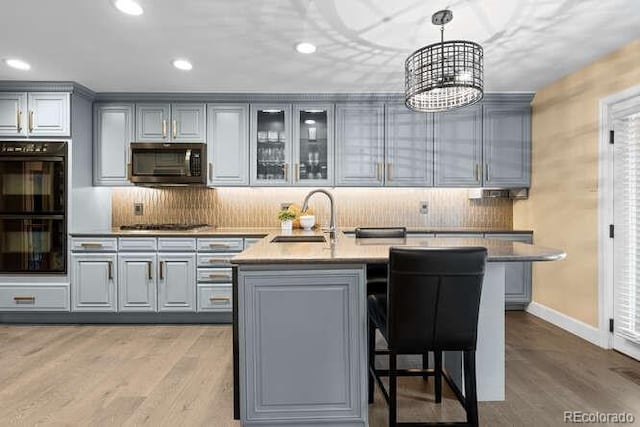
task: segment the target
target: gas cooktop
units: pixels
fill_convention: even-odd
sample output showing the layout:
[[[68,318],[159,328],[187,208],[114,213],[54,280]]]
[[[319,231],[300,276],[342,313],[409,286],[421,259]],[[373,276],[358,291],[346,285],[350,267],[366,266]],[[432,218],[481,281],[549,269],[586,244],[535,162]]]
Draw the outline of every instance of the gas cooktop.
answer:
[[[150,230],[173,231],[185,231],[198,229],[208,227],[210,226],[207,224],[188,224],[170,223],[168,224],[140,224],[124,225],[120,226],[120,230]]]

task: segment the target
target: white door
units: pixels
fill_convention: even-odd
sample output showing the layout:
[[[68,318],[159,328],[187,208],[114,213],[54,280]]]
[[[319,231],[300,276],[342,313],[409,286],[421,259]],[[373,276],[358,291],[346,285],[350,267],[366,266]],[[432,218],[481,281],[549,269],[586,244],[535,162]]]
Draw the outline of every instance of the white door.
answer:
[[[634,358],[640,360],[640,190],[640,96],[635,101],[617,105],[613,108],[614,130],[615,139],[614,148],[614,222],[615,228],[614,239],[613,273],[614,293],[613,297],[614,313],[613,348]]]

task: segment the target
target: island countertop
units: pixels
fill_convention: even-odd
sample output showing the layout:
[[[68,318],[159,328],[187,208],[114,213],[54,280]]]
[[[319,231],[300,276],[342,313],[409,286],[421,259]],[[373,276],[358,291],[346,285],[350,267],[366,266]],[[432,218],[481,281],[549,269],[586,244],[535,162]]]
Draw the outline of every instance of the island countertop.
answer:
[[[338,231],[334,245],[327,243],[303,243],[299,242],[291,243],[272,243],[271,240],[282,233],[272,233],[243,252],[234,257],[231,262],[238,265],[247,264],[358,263],[383,263],[388,261],[389,247],[459,247],[480,246],[488,248],[488,262],[554,261],[563,259],[567,256],[564,251],[520,242],[479,238],[457,238],[453,237],[435,238],[412,236],[402,239],[359,239]],[[319,235],[323,234],[316,231],[305,232],[301,231],[294,231],[293,235]]]

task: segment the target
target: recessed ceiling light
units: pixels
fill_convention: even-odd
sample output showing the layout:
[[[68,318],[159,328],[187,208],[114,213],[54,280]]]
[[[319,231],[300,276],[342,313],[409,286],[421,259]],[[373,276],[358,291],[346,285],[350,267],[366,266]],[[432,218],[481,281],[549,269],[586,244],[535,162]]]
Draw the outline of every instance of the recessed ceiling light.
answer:
[[[307,54],[311,54],[315,52],[316,52],[316,47],[314,44],[306,42],[301,42],[296,45],[296,50],[300,53]]]
[[[13,58],[11,59],[5,59],[5,63],[9,66],[16,69],[25,71],[30,69],[32,67],[28,63],[22,60]]]
[[[305,124],[310,124],[308,125],[316,124],[316,121],[312,119],[307,119],[306,121],[305,119]]]
[[[172,63],[174,67],[175,67],[180,70],[187,71],[191,70],[193,68],[192,63],[185,59],[175,59]]]
[[[114,0],[114,4],[117,9],[126,14],[136,16],[143,14],[143,9],[138,3],[133,0]]]

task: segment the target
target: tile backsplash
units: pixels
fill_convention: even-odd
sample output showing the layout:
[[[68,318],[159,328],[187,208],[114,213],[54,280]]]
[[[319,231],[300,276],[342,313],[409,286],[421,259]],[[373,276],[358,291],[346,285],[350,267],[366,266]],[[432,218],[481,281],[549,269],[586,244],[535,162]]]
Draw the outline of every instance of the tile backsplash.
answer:
[[[133,188],[114,188],[112,192],[112,226],[137,223],[199,223],[227,227],[276,227],[279,223],[276,216],[282,202],[301,204],[310,189],[302,188],[170,188],[160,189],[137,187]],[[331,190],[336,202],[337,224],[341,227],[364,226],[397,226],[418,227],[422,226],[445,227],[512,227],[512,201],[503,199],[469,200],[466,189],[456,189],[362,188],[336,188]],[[327,224],[329,215],[329,203],[324,195],[318,194],[311,197],[310,204],[320,224]],[[144,203],[144,214],[140,216],[134,215],[134,203]],[[428,214],[420,214],[420,201],[428,202]]]

